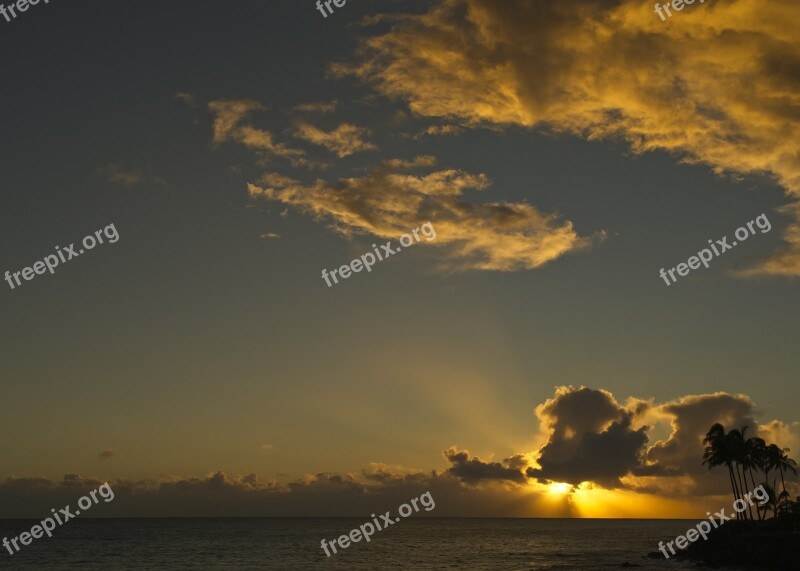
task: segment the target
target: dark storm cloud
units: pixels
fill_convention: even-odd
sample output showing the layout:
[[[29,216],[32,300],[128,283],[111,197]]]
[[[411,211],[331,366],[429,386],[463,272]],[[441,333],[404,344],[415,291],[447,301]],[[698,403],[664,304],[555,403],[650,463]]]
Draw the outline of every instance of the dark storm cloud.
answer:
[[[633,413],[620,405],[608,391],[587,388],[559,387],[556,391],[556,396],[537,407],[536,411],[543,425],[550,434],[546,444],[540,449],[539,468],[528,468],[525,474],[543,481],[547,480],[570,483],[576,485],[584,481],[592,481],[607,487],[621,486],[619,479],[641,466],[644,448],[648,441],[646,425],[635,431],[632,427]]]
[[[473,484],[485,480],[505,480],[518,483],[526,482],[522,469],[527,463],[521,455],[515,455],[500,462],[483,462],[477,457],[471,457],[468,450],[458,451],[454,446],[443,452],[444,456],[452,465],[446,472],[459,478],[464,482]]]
[[[693,484],[688,491],[697,494],[712,493],[727,484],[727,474],[719,470],[710,474],[708,468],[701,463],[704,446],[702,441],[712,424],[720,423],[728,430],[748,427],[745,437],[759,436],[772,443],[779,435],[775,433],[786,426],[777,420],[762,426],[754,419],[754,402],[747,395],[720,393],[684,396],[659,406],[652,411],[655,417],[659,417],[669,422],[673,430],[667,439],[656,442],[647,450],[646,459],[653,469],[648,474],[690,476]],[[791,439],[790,430],[783,434],[782,442],[788,443]],[[648,475],[647,471],[642,471],[641,475]]]
[[[641,492],[672,496],[676,494],[701,496],[727,493],[727,476],[721,470],[710,472],[701,462],[704,448],[703,440],[711,425],[718,422],[728,430],[748,426],[747,436],[759,436],[768,441],[791,447],[797,444],[798,423],[788,423],[777,420],[761,424],[755,418],[754,403],[747,395],[720,393],[683,396],[663,404],[632,398],[622,406],[611,393],[602,389],[559,387],[553,397],[537,407],[536,411],[547,439],[539,451],[538,467],[527,468],[526,474],[541,481],[557,481],[577,484],[586,480],[608,488],[623,487]],[[655,424],[670,428],[669,436],[648,446],[648,434]]]

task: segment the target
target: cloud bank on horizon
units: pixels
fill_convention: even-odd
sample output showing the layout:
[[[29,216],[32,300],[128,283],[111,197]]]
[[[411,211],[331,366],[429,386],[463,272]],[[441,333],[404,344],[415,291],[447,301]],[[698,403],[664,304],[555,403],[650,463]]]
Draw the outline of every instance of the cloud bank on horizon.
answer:
[[[369,469],[348,473],[319,473],[288,481],[275,478],[260,480],[256,474],[229,476],[219,471],[200,477],[169,476],[139,481],[120,479],[110,482],[118,498],[103,515],[137,517],[164,516],[359,516],[397,503],[419,491],[430,490],[437,498],[437,516],[573,517],[578,516],[621,517],[691,517],[697,513],[697,501],[717,500],[729,492],[725,471],[711,471],[701,464],[704,435],[716,421],[730,429],[749,426],[751,433],[785,448],[797,446],[800,422],[758,422],[755,418],[755,404],[747,395],[719,393],[685,396],[660,404],[631,397],[623,405],[607,390],[564,386],[535,409],[540,425],[540,444],[537,450],[514,453],[500,462],[483,459],[453,445],[442,452],[448,468],[426,470],[373,462]],[[0,484],[0,518],[31,517],[99,485],[103,480],[70,474],[61,481],[11,476]],[[594,513],[576,495],[588,492],[607,497],[601,511]],[[551,483],[568,484],[572,488],[554,501]],[[667,437],[655,440],[651,434],[659,424],[670,429]],[[798,493],[796,481],[787,485]]]

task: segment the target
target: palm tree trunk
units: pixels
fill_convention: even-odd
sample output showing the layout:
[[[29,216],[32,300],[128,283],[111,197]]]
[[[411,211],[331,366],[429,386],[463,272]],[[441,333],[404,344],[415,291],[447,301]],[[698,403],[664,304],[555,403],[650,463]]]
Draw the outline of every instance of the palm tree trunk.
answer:
[[[753,474],[752,466],[748,467],[750,473],[753,490],[755,490],[757,486],[756,485]],[[756,505],[756,510],[760,521],[762,520],[761,515],[761,513],[758,505]]]
[[[737,495],[737,491],[735,481],[732,470],[732,468],[729,464],[728,469],[729,467],[729,476],[732,488],[733,494],[735,500],[738,496]]]
[[[746,504],[748,503],[744,498],[744,494],[747,490],[747,483],[745,477],[745,485],[742,485],[742,476],[739,472],[739,465],[737,461],[736,468],[736,473],[739,478],[739,484],[741,487],[742,501]],[[747,519],[747,510],[745,509],[742,513],[742,519]],[[742,472],[744,472],[744,466],[742,466]]]
[[[752,507],[751,502],[752,496],[748,495],[751,494],[749,484],[747,480],[746,468],[744,464],[742,466],[742,472],[743,480],[745,484],[745,488],[746,496],[750,496],[746,499],[749,501],[746,501],[747,507],[746,509],[749,514],[749,519],[753,521]]]
[[[786,493],[785,482],[784,478],[784,474],[782,464],[779,464],[779,468],[780,470],[784,494]]]
[[[777,498],[775,498],[775,502],[773,504],[773,514],[775,518],[777,518],[778,512],[778,503]],[[772,489],[773,487],[773,493],[775,492],[776,484],[776,480],[773,484]]]
[[[750,496],[749,484],[747,480],[747,473],[745,470],[746,467],[743,463],[742,468],[742,472],[746,490],[748,498],[747,505],[747,509],[749,512],[750,520],[754,520],[752,512],[752,496]]]
[[[737,482],[734,473],[732,464],[728,466],[729,470],[729,474],[732,481],[734,494],[734,500],[738,499],[739,494]]]
[[[733,482],[736,486],[736,497],[734,498],[734,502],[739,499],[742,494],[742,479],[739,473],[739,467],[734,464],[731,469],[733,472]],[[742,515],[736,512],[736,519],[742,519]]]

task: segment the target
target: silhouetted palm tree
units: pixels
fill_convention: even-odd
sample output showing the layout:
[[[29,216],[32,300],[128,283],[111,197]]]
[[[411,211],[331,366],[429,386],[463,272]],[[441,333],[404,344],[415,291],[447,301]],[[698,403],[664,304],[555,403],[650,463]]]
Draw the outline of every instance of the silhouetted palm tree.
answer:
[[[774,444],[767,446],[767,459],[770,469],[777,469],[780,471],[783,490],[779,497],[779,504],[789,503],[789,495],[786,490],[784,474],[784,470],[792,472],[795,476],[797,475],[796,462],[788,456],[789,448],[782,448]]]
[[[735,500],[739,497],[736,481],[733,474],[733,457],[729,449],[724,427],[720,423],[715,423],[710,429],[703,441],[706,446],[704,450],[702,465],[708,465],[709,470],[717,466],[725,465],[728,469],[730,481]]]
[[[773,468],[774,457],[774,453],[770,450],[770,446],[774,446],[775,445],[770,445],[766,447],[764,452],[765,456],[763,462],[763,470],[765,474],[764,481],[765,479],[765,487],[769,485],[769,476],[770,472]],[[764,513],[766,518],[767,510],[769,506],[768,502],[764,507]]]
[[[751,437],[745,441],[745,454],[753,488],[754,490],[757,486],[752,469],[765,471],[768,479],[768,472],[765,467],[768,465],[767,458],[767,448],[766,443],[762,438],[756,437]],[[763,519],[760,506],[757,503],[756,509],[760,521]],[[766,508],[764,508],[764,518],[766,515]]]
[[[744,500],[744,498],[748,490],[744,468],[745,448],[744,439],[742,431],[735,429],[731,429],[725,436],[725,445],[732,459],[734,470],[738,479],[740,495],[740,499]],[[737,513],[737,517],[747,520],[747,511],[742,511],[741,513]]]
[[[771,507],[773,510],[774,517],[777,517],[778,509],[778,499],[776,496],[774,487],[776,482],[775,480],[771,486],[767,481],[763,485],[766,492],[767,492],[768,498],[767,502],[764,507],[765,509],[765,516],[766,514],[766,510]]]
[[[759,520],[766,519],[768,510],[771,507],[776,518],[779,513],[796,510],[800,512],[800,499],[797,503],[792,502],[785,483],[785,472],[790,472],[798,476],[797,463],[788,456],[789,449],[772,444],[768,445],[762,438],[757,437],[745,438],[748,426],[743,426],[741,430],[733,429],[726,433],[724,426],[716,422],[710,429],[703,440],[705,446],[702,464],[712,468],[723,465],[727,466],[734,499],[744,501],[748,508],[737,514],[738,519],[749,519],[753,519],[752,506],[749,501],[745,501],[745,496],[750,494],[750,483],[754,490],[757,486],[755,477],[759,470],[764,472],[764,487],[769,497],[763,508],[763,517],[760,505],[755,505]],[[777,493],[777,479],[773,479],[771,486],[769,477],[772,470],[779,470],[781,477],[783,492]],[[749,483],[747,476],[749,472],[750,478]]]

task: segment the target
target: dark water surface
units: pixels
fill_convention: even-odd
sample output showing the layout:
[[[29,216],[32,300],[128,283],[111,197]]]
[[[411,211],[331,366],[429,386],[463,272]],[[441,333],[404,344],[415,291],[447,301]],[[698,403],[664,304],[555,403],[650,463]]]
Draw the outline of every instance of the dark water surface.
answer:
[[[507,570],[604,569],[699,569],[695,564],[646,558],[647,553],[656,550],[658,542],[671,540],[698,522],[687,520],[460,519],[452,518],[409,518],[373,535],[369,544],[361,540],[327,559],[320,546],[320,540],[338,537],[368,521],[360,518],[104,519],[76,519],[56,529],[52,538],[42,537],[12,556],[4,548],[0,554],[0,569],[267,569],[294,571],[310,569],[363,570],[390,569],[436,570],[445,569]],[[0,520],[0,535],[11,538],[31,529],[37,520]]]

